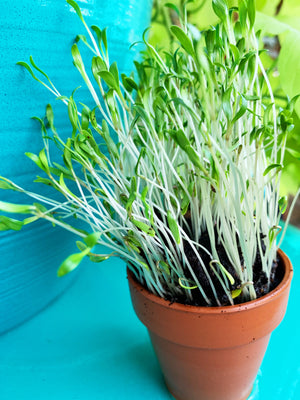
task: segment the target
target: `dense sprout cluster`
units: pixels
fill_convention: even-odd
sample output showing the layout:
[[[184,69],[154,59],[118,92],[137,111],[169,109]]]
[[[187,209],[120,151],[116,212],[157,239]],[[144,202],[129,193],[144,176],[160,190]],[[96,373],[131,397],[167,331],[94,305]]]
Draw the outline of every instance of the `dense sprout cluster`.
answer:
[[[229,9],[224,0],[213,0],[213,8],[220,20],[219,25],[200,32],[186,23],[185,11],[178,11],[180,26],[171,26],[174,51],[160,51],[149,44],[145,33],[143,39],[145,49],[142,61],[135,63],[136,71],[129,76],[119,75],[116,63],[110,64],[105,31],[93,26],[91,30],[87,27],[77,4],[68,0],[85,25],[90,38],[79,37],[93,54],[91,74],[87,70],[76,43],[72,48],[74,62],[92,95],[96,107],[92,109],[75,100],[80,91],[68,98],[61,95],[46,75],[31,61],[31,65],[21,63],[31,74],[66,104],[73,130],[67,141],[63,140],[55,129],[52,108],[47,106],[46,121],[40,119],[45,145],[39,155],[27,154],[47,175],[37,179],[62,193],[66,199],[62,202],[27,193],[40,203],[29,206],[18,206],[2,203],[0,208],[5,211],[15,211],[34,214],[23,221],[6,220],[7,227],[13,228],[43,218],[78,234],[82,239],[78,244],[80,252],[72,255],[60,266],[59,275],[63,275],[76,267],[86,254],[94,261],[102,261],[116,255],[124,259],[137,278],[151,291],[165,298],[185,298],[189,304],[199,295],[206,305],[234,304],[235,298],[244,301],[255,298],[253,267],[258,258],[268,283],[277,249],[276,241],[280,216],[285,207],[285,199],[279,197],[279,185],[287,133],[293,128],[291,117],[293,101],[283,110],[276,107],[269,80],[260,58],[259,37],[254,28],[255,9],[253,1],[241,1],[238,8]],[[61,165],[52,163],[49,148],[49,141],[54,141],[63,156]],[[2,187],[22,191],[20,187],[2,178]],[[92,247],[96,245],[106,245],[107,254],[96,254]],[[86,225],[85,230],[77,228],[70,219],[74,216]],[[42,72],[43,81],[35,75],[35,70]]]

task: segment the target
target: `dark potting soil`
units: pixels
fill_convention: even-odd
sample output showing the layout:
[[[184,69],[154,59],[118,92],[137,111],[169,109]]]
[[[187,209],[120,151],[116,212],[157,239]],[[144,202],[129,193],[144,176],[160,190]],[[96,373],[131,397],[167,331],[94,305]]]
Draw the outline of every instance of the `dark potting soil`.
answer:
[[[253,266],[253,282],[257,297],[258,298],[270,292],[280,283],[283,278],[284,271],[279,258],[274,259],[269,283],[266,275],[262,268],[260,253],[258,253]],[[218,306],[212,291],[209,280],[200,263],[198,258],[187,242],[184,245],[184,251],[194,272],[202,286],[207,296],[211,302],[211,306]],[[209,273],[210,278],[214,285],[219,300],[223,306],[230,305],[229,299],[213,270],[209,267],[210,257],[205,251],[200,249],[199,254]],[[235,281],[234,285],[230,285],[230,291],[239,288],[241,283],[235,271],[228,258],[225,250],[222,244],[217,244],[217,252],[221,263],[228,272],[234,277]],[[170,294],[166,297],[171,303],[176,302],[189,305],[204,306],[208,306],[198,288],[192,291],[194,301],[191,301],[184,295],[175,296]],[[199,241],[207,250],[211,251],[211,247],[208,232],[204,232]],[[239,304],[247,301],[240,295],[234,299],[235,304]],[[194,280],[187,269],[184,275],[188,279]],[[240,258],[242,259],[240,250]],[[264,246],[262,242],[263,250]]]

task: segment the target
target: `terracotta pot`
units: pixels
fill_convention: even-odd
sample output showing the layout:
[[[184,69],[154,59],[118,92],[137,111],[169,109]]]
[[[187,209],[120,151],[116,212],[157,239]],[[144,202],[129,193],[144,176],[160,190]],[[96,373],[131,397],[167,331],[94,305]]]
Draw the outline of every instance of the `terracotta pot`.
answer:
[[[253,384],[267,347],[271,333],[283,319],[286,310],[293,271],[290,260],[280,249],[278,252],[285,269],[284,277],[280,285],[267,295],[259,299],[239,305],[223,307],[205,307],[187,306],[177,303],[171,303],[154,295],[134,280],[132,274],[128,272],[130,290],[133,306],[137,315],[147,328],[163,372],[166,384],[174,397],[178,400],[245,400],[251,392]]]

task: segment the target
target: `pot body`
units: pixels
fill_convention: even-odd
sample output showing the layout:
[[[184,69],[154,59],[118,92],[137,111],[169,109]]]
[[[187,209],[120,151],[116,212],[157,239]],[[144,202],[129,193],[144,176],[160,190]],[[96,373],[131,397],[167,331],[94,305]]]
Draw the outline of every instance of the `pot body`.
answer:
[[[0,23],[1,27],[0,48],[2,59],[0,63],[0,75],[1,83],[0,100],[2,115],[0,127],[0,175],[12,180],[27,190],[38,192],[43,195],[53,197],[53,191],[43,184],[32,184],[35,176],[42,173],[32,161],[24,155],[25,151],[37,154],[44,147],[39,124],[30,118],[33,116],[44,117],[46,104],[51,103],[54,109],[54,123],[59,134],[64,138],[71,134],[71,126],[68,119],[67,109],[63,103],[56,100],[50,92],[32,78],[27,71],[16,63],[20,61],[28,62],[30,54],[38,66],[46,72],[61,94],[69,96],[76,87],[81,86],[74,98],[94,108],[92,99],[79,73],[72,63],[71,47],[77,34],[88,36],[81,21],[69,4],[64,0],[4,0],[1,4]],[[57,227],[53,229],[49,224],[42,221],[26,227],[19,232],[8,231],[0,232],[0,334],[33,315],[61,293],[72,282],[75,272],[59,280],[56,276],[56,272],[60,264],[69,253],[76,252],[75,236]],[[117,61],[120,71],[129,74],[133,67],[133,60],[137,54],[137,49],[129,50],[130,43],[141,39],[144,30],[150,22],[152,0],[77,0],[88,26],[97,25],[102,29],[108,27],[107,34],[109,46],[110,62]],[[9,202],[30,203],[32,199],[7,190],[0,190],[0,200]],[[90,68],[91,54],[82,42],[78,44],[89,74]],[[52,148],[52,161],[62,161]],[[35,70],[36,76],[43,77]]]
[[[251,392],[253,384],[267,347],[271,333],[279,324],[283,318],[286,310],[293,271],[289,258],[279,249],[279,254],[285,269],[284,277],[280,285],[267,295],[257,300],[234,306],[222,307],[203,307],[187,306],[176,303],[172,304],[152,294],[135,281],[129,272],[129,280],[130,291],[134,309],[138,317],[146,326],[163,372],[167,386],[174,397],[178,400],[246,400]]]

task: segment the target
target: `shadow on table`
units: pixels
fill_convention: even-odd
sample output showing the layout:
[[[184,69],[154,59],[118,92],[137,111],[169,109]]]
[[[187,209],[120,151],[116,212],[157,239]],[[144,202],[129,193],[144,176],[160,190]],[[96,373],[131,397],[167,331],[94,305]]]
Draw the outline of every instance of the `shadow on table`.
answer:
[[[163,400],[174,399],[169,393],[165,385],[163,376],[160,369],[157,359],[146,331],[142,330],[141,334],[137,339],[136,332],[125,331],[121,332],[116,329],[104,331],[102,328],[101,333],[102,338],[101,343],[98,343],[98,350],[104,347],[103,338],[109,336],[109,342],[105,349],[105,355],[103,360],[103,353],[99,352],[97,356],[99,360],[99,372],[103,373],[103,363],[107,364],[107,369],[105,373],[108,379],[113,378],[109,374],[116,376],[116,372],[119,375],[117,379],[135,387],[137,391],[143,392],[150,390],[159,396],[159,400]]]

